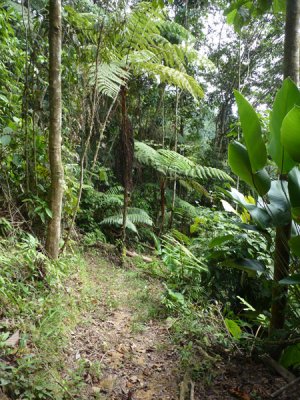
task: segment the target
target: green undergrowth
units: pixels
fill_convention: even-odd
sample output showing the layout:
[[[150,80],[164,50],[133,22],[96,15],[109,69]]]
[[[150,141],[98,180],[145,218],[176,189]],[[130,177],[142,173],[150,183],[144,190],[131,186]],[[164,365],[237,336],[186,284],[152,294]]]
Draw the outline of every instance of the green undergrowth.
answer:
[[[39,245],[34,237],[27,235],[16,242],[6,240],[1,243],[0,252],[1,269],[0,274],[0,301],[1,305],[0,334],[0,382],[3,392],[12,399],[69,399],[82,383],[81,375],[73,371],[68,371],[65,362],[64,349],[68,342],[69,335],[80,319],[81,314],[89,309],[94,303],[94,299],[99,296],[96,285],[88,275],[85,262],[81,254],[72,254],[62,258],[57,262],[50,262],[38,249]],[[11,347],[6,340],[19,333],[19,341]]]
[[[240,343],[233,338],[226,325],[221,304],[215,301],[209,301],[204,293],[200,295],[197,304],[190,300],[188,294],[184,295],[175,289],[173,272],[159,259],[155,259],[150,263],[146,263],[140,258],[136,258],[134,262],[136,267],[144,277],[160,281],[162,288],[160,295],[161,310],[159,316],[163,318],[171,338],[179,354],[182,371],[183,374],[187,374],[194,379],[200,378],[209,384],[215,376],[220,373],[216,367],[221,359],[229,353],[233,354],[234,352],[239,350]]]

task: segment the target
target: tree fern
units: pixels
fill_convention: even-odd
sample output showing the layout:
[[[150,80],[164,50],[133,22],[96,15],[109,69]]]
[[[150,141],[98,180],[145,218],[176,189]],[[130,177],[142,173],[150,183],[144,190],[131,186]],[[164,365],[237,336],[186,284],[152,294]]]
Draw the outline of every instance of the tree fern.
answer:
[[[126,223],[126,228],[134,232],[134,233],[138,233],[138,231],[136,225],[143,225],[152,226],[153,222],[149,215],[148,216],[147,212],[141,209],[137,208],[128,208],[128,211]],[[122,212],[118,213],[118,214],[108,217],[103,220],[102,219],[101,225],[110,225],[114,226],[121,227],[123,223],[123,216]]]
[[[198,193],[207,197],[209,197],[209,195],[207,191],[200,183],[195,180],[191,179],[185,179],[181,178],[183,179],[179,179],[179,184],[189,191],[195,191]]]
[[[135,69],[139,68],[142,71],[152,77],[159,76],[161,81],[178,87],[185,91],[189,92],[192,96],[196,99],[203,96],[204,94],[202,89],[198,82],[191,76],[184,71],[173,68],[165,65],[148,62],[142,62],[138,65],[135,65]]]
[[[135,8],[129,18],[127,26],[127,30],[124,41],[132,50],[125,53],[123,60],[137,73],[146,73],[152,77],[159,76],[161,81],[178,87],[190,93],[196,99],[203,96],[203,91],[198,82],[191,76],[186,71],[185,65],[187,60],[194,59],[198,53],[190,46],[192,42],[190,33],[178,25],[169,23],[162,11],[153,7],[148,3],[139,3]],[[172,43],[168,38],[176,31],[177,37],[177,44]],[[183,44],[184,41],[190,45]]]
[[[97,66],[94,64],[90,65],[89,74],[89,80],[92,87],[96,84],[99,91],[109,97],[114,98],[118,95],[121,86],[125,85],[131,74],[124,68],[124,63],[116,61],[109,63],[101,63]]]
[[[200,166],[189,159],[172,150],[161,149],[157,150],[154,149],[150,146],[144,143],[135,141],[135,158],[141,163],[152,167],[166,176],[171,177],[176,174],[179,178],[185,177],[190,178],[198,178],[202,180],[210,178],[229,181],[233,182],[232,178],[227,174],[225,172],[215,168]]]
[[[177,196],[175,202],[175,207],[174,212],[180,216],[192,219],[198,216],[199,214],[199,210],[194,206],[188,202],[184,200],[183,200]]]

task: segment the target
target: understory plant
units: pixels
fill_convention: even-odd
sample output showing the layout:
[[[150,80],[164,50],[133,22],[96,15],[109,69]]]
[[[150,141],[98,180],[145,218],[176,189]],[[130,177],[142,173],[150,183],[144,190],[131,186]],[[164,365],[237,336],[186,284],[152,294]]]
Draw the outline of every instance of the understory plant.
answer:
[[[287,77],[276,96],[270,116],[269,125],[269,130],[266,134],[267,146],[263,135],[260,119],[251,105],[239,92],[235,92],[241,126],[244,140],[244,144],[236,141],[229,145],[228,160],[232,171],[242,180],[248,184],[257,196],[255,203],[249,202],[245,196],[233,188],[228,193],[235,203],[248,211],[254,224],[264,233],[271,227],[275,232],[272,301],[270,331],[277,332],[284,328],[288,295],[288,284],[300,284],[299,266],[297,258],[300,254],[300,229],[299,225],[300,219],[300,172],[299,168],[300,156],[300,94],[299,90],[293,81]],[[256,268],[265,268],[263,264],[259,263]]]

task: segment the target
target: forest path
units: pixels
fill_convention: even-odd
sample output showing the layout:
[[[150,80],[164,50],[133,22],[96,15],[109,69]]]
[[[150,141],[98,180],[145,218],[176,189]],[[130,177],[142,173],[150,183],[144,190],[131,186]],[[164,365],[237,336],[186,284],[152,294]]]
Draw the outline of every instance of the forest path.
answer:
[[[136,267],[119,267],[115,262],[119,259],[113,255],[113,262],[97,253],[90,253],[85,256],[87,280],[90,286],[87,295],[78,287],[78,301],[87,302],[87,306],[83,307],[86,311],[80,315],[80,322],[71,333],[68,347],[64,351],[66,368],[63,379],[78,381],[76,394],[69,397],[84,400],[91,399],[106,400],[180,400],[180,387],[187,379],[184,399],[203,400],[269,400],[273,392],[285,385],[285,381],[260,363],[247,357],[243,354],[217,357],[211,371],[207,371],[207,379],[200,378],[195,380],[195,393],[190,393],[190,381],[182,369],[177,347],[172,343],[168,328],[168,321],[162,313],[161,298],[163,288],[159,281],[145,275]],[[281,400],[299,400],[299,395],[290,393],[279,396]],[[75,280],[70,283],[74,287],[86,284]],[[208,380],[211,375],[210,385]]]
[[[81,322],[72,333],[67,353],[67,364],[71,370],[76,370],[81,363],[85,371],[85,380],[87,384],[77,398],[86,399],[151,400],[175,400],[179,398],[178,392],[179,376],[179,363],[175,349],[170,340],[166,324],[156,318],[159,311],[160,303],[159,299],[162,289],[156,281],[148,281],[140,278],[138,271],[117,267],[96,255],[88,255],[87,260],[87,271],[90,275],[95,286],[95,294],[92,305],[86,313],[81,316]]]

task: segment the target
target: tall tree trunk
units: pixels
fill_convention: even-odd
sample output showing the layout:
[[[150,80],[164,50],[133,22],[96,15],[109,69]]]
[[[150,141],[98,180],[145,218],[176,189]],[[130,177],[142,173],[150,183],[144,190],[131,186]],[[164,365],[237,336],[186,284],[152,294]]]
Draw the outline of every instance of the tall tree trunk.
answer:
[[[62,34],[61,11],[61,0],[50,0],[49,7],[49,90],[50,100],[49,147],[49,156],[51,180],[50,205],[52,213],[52,217],[48,225],[46,245],[46,250],[49,256],[54,259],[58,259],[59,249],[59,243],[61,235],[61,221],[64,175],[61,153],[61,118],[62,110],[61,87],[61,40]]]
[[[291,233],[291,222],[285,226],[276,228],[274,260],[274,281],[272,295],[272,304],[271,315],[270,334],[284,327],[288,292],[287,286],[280,285],[278,282],[289,275],[290,253],[288,243]],[[284,46],[284,78],[290,77],[298,86],[299,78],[299,38],[300,16],[300,0],[287,0],[286,7],[285,43]],[[279,179],[283,181],[287,179],[286,175],[281,175]]]
[[[126,230],[128,210],[132,188],[133,183],[132,180],[133,156],[134,150],[134,146],[133,131],[127,115],[126,98],[126,88],[123,86],[121,89],[121,101],[122,117],[120,137],[121,151],[120,155],[122,162],[122,182],[124,189],[123,215],[122,232],[122,251],[125,256],[126,250],[125,244],[126,238]]]
[[[298,86],[299,82],[299,40],[300,18],[300,0],[287,0],[286,7],[286,16],[285,35],[284,58],[284,77],[290,77]]]

